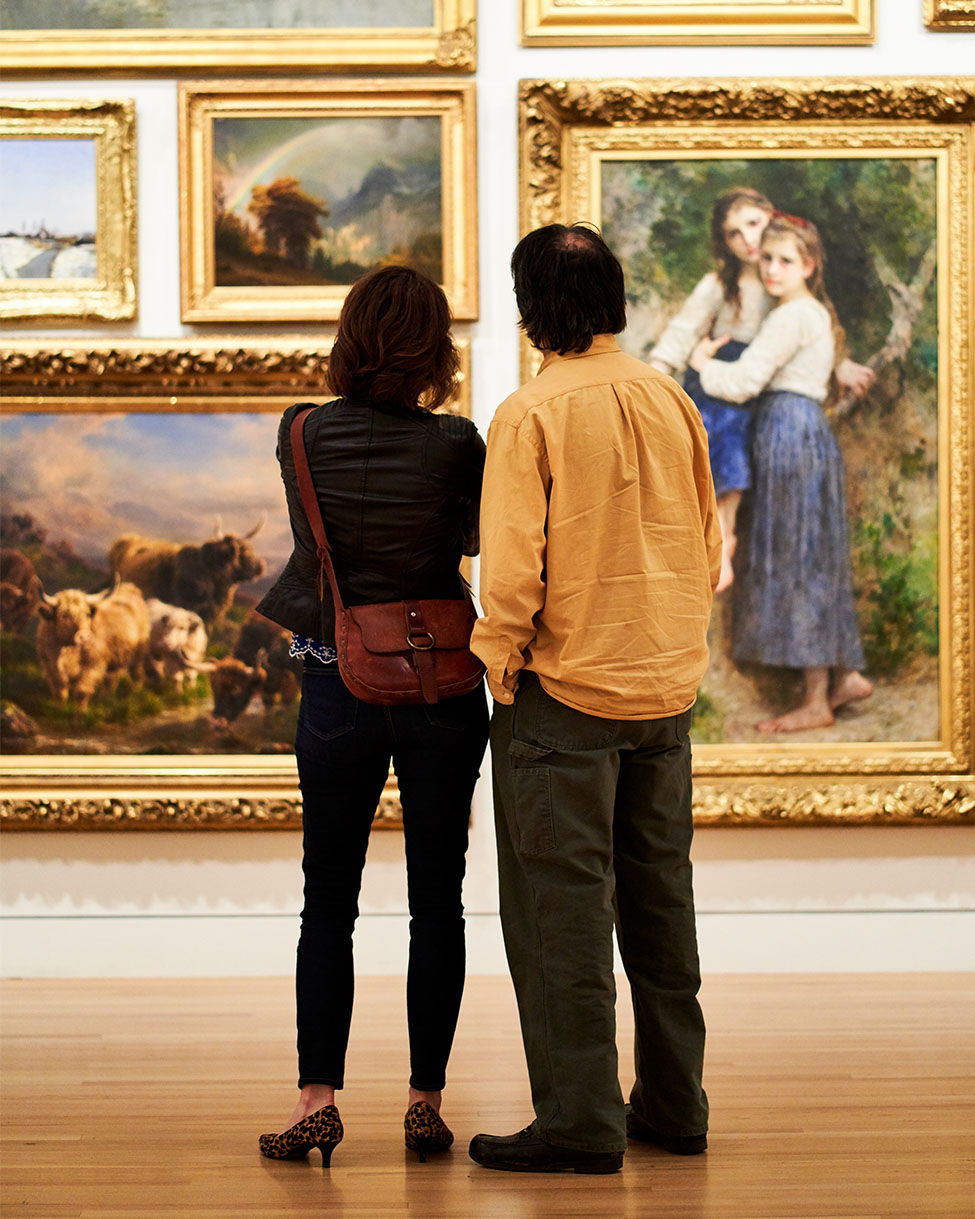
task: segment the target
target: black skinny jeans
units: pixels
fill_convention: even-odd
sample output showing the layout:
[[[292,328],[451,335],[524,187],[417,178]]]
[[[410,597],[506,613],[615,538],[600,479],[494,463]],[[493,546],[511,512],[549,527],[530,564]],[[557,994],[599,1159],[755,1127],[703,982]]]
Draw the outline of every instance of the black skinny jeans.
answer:
[[[442,1089],[466,976],[462,893],[471,799],[487,741],[488,717],[483,685],[470,694],[431,705],[386,707],[363,703],[347,690],[336,667],[306,656],[295,748],[303,803],[304,896],[296,975],[299,1087],[314,1083],[342,1088],[353,1003],[354,977],[352,938],[371,823],[392,761],[398,778],[404,822],[410,925],[407,1007],[412,1087],[426,1092]]]

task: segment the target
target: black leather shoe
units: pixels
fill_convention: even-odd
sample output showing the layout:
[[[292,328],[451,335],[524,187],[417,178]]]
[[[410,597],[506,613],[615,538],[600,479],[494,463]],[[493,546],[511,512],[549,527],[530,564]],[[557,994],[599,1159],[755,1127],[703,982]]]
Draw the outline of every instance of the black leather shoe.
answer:
[[[591,1152],[559,1147],[547,1143],[536,1136],[532,1125],[517,1133],[509,1136],[476,1135],[470,1143],[469,1154],[474,1162],[486,1168],[523,1172],[548,1172],[571,1171],[582,1174],[605,1174],[617,1172],[622,1168],[623,1152]]]
[[[707,1134],[687,1136],[675,1136],[663,1134],[655,1130],[632,1110],[628,1103],[626,1109],[626,1133],[629,1138],[656,1145],[675,1155],[693,1155],[703,1153],[707,1148]]]

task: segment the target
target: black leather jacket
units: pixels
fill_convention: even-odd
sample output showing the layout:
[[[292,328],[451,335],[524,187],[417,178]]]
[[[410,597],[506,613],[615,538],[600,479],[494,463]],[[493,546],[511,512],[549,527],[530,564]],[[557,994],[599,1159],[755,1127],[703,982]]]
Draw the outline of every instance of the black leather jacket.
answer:
[[[462,554],[475,555],[480,547],[477,526],[485,446],[472,421],[456,416],[341,399],[317,406],[303,424],[304,441],[343,599],[348,606],[412,598],[453,598],[465,595],[458,569]],[[295,548],[280,576],[256,609],[283,627],[330,644],[334,642],[334,609],[326,580],[324,605],[317,592],[319,567],[313,535],[301,503],[290,442],[290,426],[295,413],[312,404],[302,403],[286,409],[279,427],[277,448]]]

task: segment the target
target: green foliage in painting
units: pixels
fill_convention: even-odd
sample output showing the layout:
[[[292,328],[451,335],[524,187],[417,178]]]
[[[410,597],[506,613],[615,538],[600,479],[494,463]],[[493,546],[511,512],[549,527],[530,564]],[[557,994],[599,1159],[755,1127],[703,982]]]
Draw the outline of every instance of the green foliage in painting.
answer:
[[[651,304],[660,322],[645,338],[648,349],[668,318],[713,264],[710,246],[710,216],[715,199],[737,186],[748,186],[765,194],[778,209],[813,220],[822,236],[826,253],[826,282],[856,359],[863,359],[883,344],[890,318],[890,299],[882,279],[882,267],[888,267],[904,285],[910,283],[934,238],[936,171],[932,160],[887,158],[838,159],[824,158],[605,161],[602,172],[602,228],[606,239],[624,263],[630,300]],[[929,361],[935,353],[936,294],[929,290],[914,338],[925,347],[915,355]]]
[[[879,522],[858,522],[854,532],[857,580],[862,594],[860,626],[869,672],[881,675],[893,675],[918,655],[937,656],[938,650],[937,550],[917,551],[911,547],[903,524],[899,525],[892,514],[886,512]]]

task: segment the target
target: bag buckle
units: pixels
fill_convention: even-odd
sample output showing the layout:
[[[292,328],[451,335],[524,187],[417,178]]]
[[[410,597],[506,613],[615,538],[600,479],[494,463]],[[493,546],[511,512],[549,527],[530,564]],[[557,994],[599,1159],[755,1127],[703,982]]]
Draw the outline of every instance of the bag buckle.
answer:
[[[435,646],[436,641],[433,635],[428,632],[419,632],[416,634],[411,633],[407,635],[407,642],[411,649],[418,651],[425,651],[432,650]],[[428,642],[417,642],[417,640],[425,640]]]

